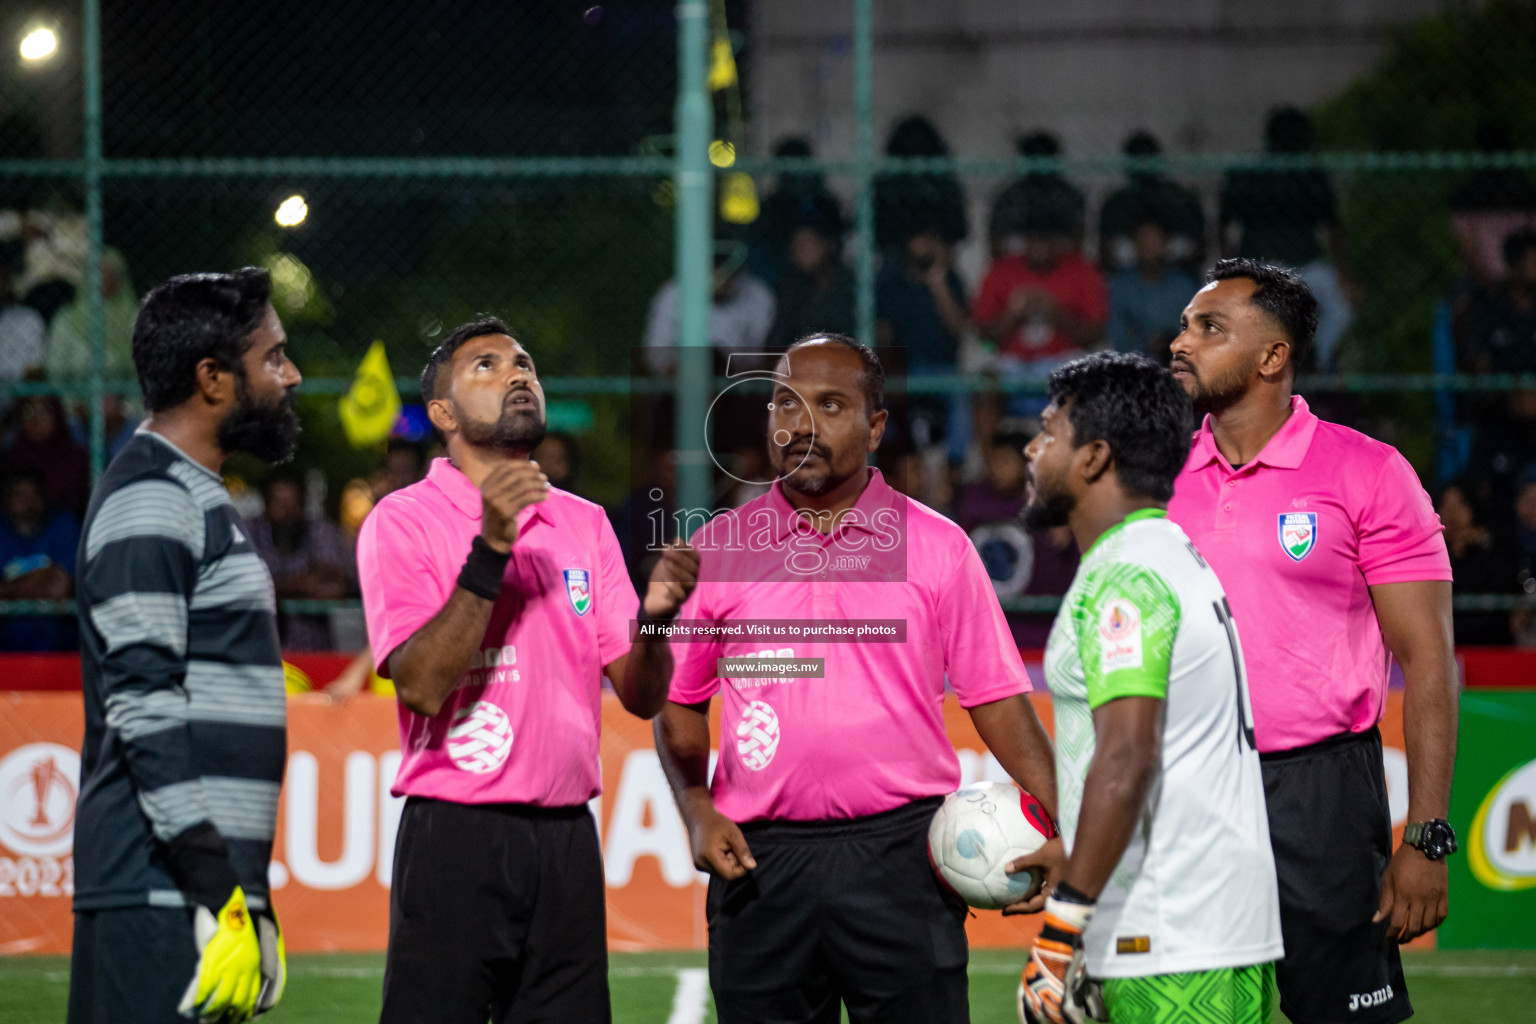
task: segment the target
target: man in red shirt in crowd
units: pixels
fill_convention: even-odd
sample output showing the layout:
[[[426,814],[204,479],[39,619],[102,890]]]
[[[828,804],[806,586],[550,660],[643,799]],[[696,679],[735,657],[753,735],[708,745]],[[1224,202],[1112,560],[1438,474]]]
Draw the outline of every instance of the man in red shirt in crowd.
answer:
[[[1017,249],[1001,252],[988,271],[974,305],[973,316],[981,333],[998,345],[999,354],[1029,364],[1044,363],[1046,369],[1099,343],[1107,318],[1107,291],[1101,275],[1061,235],[1033,229],[1020,236]]]

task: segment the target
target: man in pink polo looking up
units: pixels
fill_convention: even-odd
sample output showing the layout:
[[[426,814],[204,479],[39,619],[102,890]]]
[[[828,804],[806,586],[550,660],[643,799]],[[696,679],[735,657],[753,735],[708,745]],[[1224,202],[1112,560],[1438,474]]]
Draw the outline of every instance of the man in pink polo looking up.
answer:
[[[395,679],[403,759],[391,792],[408,797],[401,815],[391,891],[391,918],[381,1021],[457,1024],[532,1020],[603,1024],[611,1019],[607,982],[604,887],[597,833],[586,803],[600,791],[599,746],[602,677],[607,674],[627,710],[651,718],[664,703],[672,662],[666,643],[629,644],[629,623],[639,605],[616,539],[601,506],[551,487],[529,453],[545,435],[544,398],[532,358],[499,319],[487,318],[457,327],[435,351],[421,376],[429,416],[446,441],[449,458],[434,460],[426,479],[383,498],[361,528],[358,562],[371,645],[380,673]],[[642,616],[669,617],[690,591],[698,557],[685,549],[669,548],[647,593]]]
[[[1397,945],[1438,926],[1447,914],[1447,854],[1456,849],[1447,814],[1456,742],[1457,690],[1451,623],[1451,573],[1441,525],[1413,469],[1395,449],[1347,428],[1319,420],[1292,390],[1296,365],[1310,345],[1317,322],[1317,301],[1292,272],[1243,258],[1219,261],[1183,313],[1170,367],[1205,417],[1167,512],[1219,574],[1242,634],[1279,886],[1285,957],[1277,967],[1282,1009],[1294,1024],[1393,1023],[1412,1016]],[[1393,852],[1379,730],[1392,657],[1403,667],[1409,801],[1404,843]]]
[[[927,830],[937,806],[960,782],[959,764],[942,723],[946,677],[1000,765],[1054,815],[1053,750],[1025,695],[1030,684],[980,557],[960,527],[894,490],[865,460],[879,446],[885,426],[883,367],[873,351],[844,336],[818,333],[795,343],[777,365],[768,416],[768,452],[778,478],[769,493],[713,520],[695,535],[700,583],[680,617],[744,628],[753,619],[800,619],[809,624],[904,622],[904,642],[760,641],[747,634],[698,643],[674,643],[675,670],[668,704],[657,721],[657,746],[689,832],[695,863],[712,874],[707,901],[711,985],[720,1022],[835,1022],[842,1002],[851,1021],[893,1024],[968,1020],[966,908],[942,890],[928,864]],[[820,677],[793,670],[719,678],[718,658],[752,655],[824,661]],[[719,693],[723,742],[710,788],[708,703]],[[1020,875],[1018,911],[1040,909],[1043,895],[1024,903],[1029,876]],[[1061,852],[1056,839],[1039,860]]]

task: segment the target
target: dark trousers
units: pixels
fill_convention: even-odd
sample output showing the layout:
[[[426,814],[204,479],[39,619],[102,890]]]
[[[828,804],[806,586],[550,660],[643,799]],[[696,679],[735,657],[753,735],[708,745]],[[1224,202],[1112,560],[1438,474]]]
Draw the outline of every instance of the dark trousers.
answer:
[[[720,1024],[836,1024],[840,1003],[845,1004],[852,1024],[965,1024],[968,1020],[966,907],[942,889],[929,866],[926,832],[940,800],[923,800],[875,816],[840,821],[748,823],[743,829],[758,867],[732,883],[712,878],[707,899],[710,979]]]
[[[585,806],[551,809],[506,805],[467,805],[412,797],[402,810],[390,900],[390,934],[385,974],[382,1024],[519,1024],[607,1024],[611,1020],[607,974],[604,882],[596,826]]]
[[[67,1018],[69,1024],[188,1024],[176,1010],[192,978],[198,959],[189,909],[145,907],[75,912]]]
[[[1276,968],[1282,1011],[1295,1024],[1395,1024],[1412,1016],[1397,943],[1387,936],[1389,922],[1371,923],[1381,896],[1381,878],[1392,855],[1391,826],[1379,731],[1374,728],[1364,733],[1343,735],[1306,747],[1261,755],[1270,831],[1278,881],[1285,957]]]

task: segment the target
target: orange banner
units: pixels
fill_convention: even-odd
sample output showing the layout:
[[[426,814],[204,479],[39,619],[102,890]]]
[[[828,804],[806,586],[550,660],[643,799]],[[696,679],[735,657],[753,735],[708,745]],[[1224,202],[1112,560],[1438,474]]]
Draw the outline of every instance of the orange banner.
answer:
[[[296,951],[380,950],[387,940],[388,888],[400,802],[388,794],[399,760],[395,702],[366,696],[334,706],[318,695],[291,699],[288,769],[280,807],[271,878],[289,949]],[[79,693],[0,693],[0,954],[69,952],[71,934],[72,832],[83,718]],[[604,795],[592,803],[600,824],[605,861],[609,946],[618,952],[704,947],[703,880],[693,867],[685,833],[655,753],[649,724],[627,715],[610,693],[605,697],[602,748]],[[950,697],[944,706],[949,735],[959,753],[964,782],[1004,776],[979,739],[966,713]],[[1395,828],[1399,830],[1406,812],[1407,780],[1401,725],[1401,691],[1392,691],[1382,729],[1387,748],[1385,760]],[[1033,920],[977,911],[969,923],[972,945],[1015,947],[1029,943],[1038,927]],[[1048,697],[1036,696],[1034,704],[1049,729],[1052,709]]]

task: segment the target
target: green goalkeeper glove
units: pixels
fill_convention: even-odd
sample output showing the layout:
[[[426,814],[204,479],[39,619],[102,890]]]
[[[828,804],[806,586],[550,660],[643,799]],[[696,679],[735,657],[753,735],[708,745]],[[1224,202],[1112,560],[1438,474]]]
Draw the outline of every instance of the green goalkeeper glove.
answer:
[[[199,903],[194,910],[194,935],[199,956],[195,972],[177,1009],[182,1016],[203,1021],[247,1022],[254,1013],[263,980],[261,945],[242,892],[238,886],[216,915]]]

